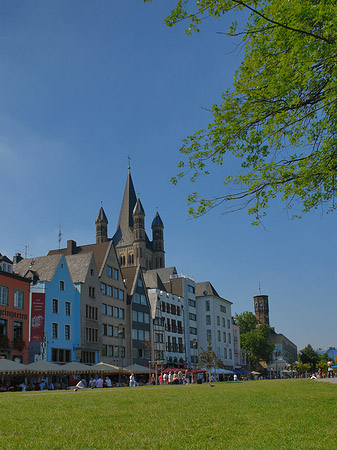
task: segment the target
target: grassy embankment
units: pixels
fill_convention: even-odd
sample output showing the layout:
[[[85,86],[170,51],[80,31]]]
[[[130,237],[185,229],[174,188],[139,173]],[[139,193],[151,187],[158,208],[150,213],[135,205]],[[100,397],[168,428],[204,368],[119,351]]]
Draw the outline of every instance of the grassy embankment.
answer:
[[[207,385],[145,387],[90,390],[75,392],[71,391],[0,394],[0,449],[27,449],[31,450],[58,449],[101,449],[126,450],[165,449],[172,450],[195,449],[209,450],[214,449],[254,449],[258,450],[297,449],[337,449],[337,385],[306,380],[273,380],[253,382],[219,383],[212,388]]]

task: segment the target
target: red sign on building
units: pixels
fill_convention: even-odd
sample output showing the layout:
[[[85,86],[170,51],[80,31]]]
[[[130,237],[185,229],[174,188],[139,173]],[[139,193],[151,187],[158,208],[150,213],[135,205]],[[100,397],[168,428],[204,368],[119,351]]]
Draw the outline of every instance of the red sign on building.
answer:
[[[45,311],[45,293],[32,293],[32,297],[31,320],[31,342],[43,342],[44,338],[44,333]]]

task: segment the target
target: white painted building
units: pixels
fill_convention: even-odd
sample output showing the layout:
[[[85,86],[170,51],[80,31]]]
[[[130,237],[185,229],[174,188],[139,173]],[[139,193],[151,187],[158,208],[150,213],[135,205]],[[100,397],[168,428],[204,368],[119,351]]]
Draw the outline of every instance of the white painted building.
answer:
[[[220,297],[210,282],[195,283],[197,308],[198,349],[207,349],[208,342],[211,342],[211,345],[218,358],[224,363],[225,367],[230,370],[234,368],[234,344],[231,311],[232,302]]]

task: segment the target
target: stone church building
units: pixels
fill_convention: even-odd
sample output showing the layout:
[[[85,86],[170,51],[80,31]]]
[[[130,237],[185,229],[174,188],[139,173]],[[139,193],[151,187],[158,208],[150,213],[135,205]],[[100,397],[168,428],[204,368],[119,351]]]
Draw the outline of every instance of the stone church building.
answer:
[[[129,169],[116,232],[112,238],[117,253],[121,268],[134,267],[140,265],[142,269],[148,270],[161,268],[165,268],[165,262],[164,239],[163,232],[164,226],[158,211],[152,222],[152,240],[149,239],[145,230],[145,212],[141,202],[136,196],[131,174]],[[108,220],[102,206],[95,220],[96,228],[96,243],[101,243],[110,240],[108,236]]]

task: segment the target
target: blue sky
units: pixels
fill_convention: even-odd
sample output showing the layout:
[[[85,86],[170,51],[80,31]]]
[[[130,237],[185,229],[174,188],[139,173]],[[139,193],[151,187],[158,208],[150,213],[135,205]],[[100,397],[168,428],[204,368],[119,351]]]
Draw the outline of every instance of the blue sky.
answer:
[[[83,244],[95,242],[95,219],[102,200],[109,222],[109,236],[115,232],[127,174],[128,158],[130,154],[133,182],[145,209],[148,235],[157,206],[165,226],[166,263],[200,281],[211,281],[219,294],[233,302],[233,313],[253,309],[253,296],[260,292],[269,295],[271,325],[295,342],[300,350],[309,343],[315,347],[337,346],[335,329],[337,268],[336,263],[337,240],[334,215],[318,211],[298,221],[291,221],[277,201],[271,207],[263,227],[252,227],[246,211],[224,216],[220,208],[197,220],[188,219],[186,198],[189,192],[196,190],[213,194],[221,193],[221,179],[227,166],[215,169],[211,176],[194,186],[186,180],[174,188],[168,180],[177,173],[180,146],[184,137],[207,125],[211,117],[205,109],[220,100],[221,92],[231,85],[242,54],[235,41],[216,33],[226,30],[225,21],[205,22],[200,34],[186,37],[183,24],[170,30],[162,22],[175,2],[171,0],[154,0],[152,4],[144,4],[142,0],[109,1],[69,0],[0,0],[0,153],[1,193],[0,252],[10,257],[29,246],[29,255],[39,256],[58,246],[58,227],[62,226],[62,246],[69,238]]]

